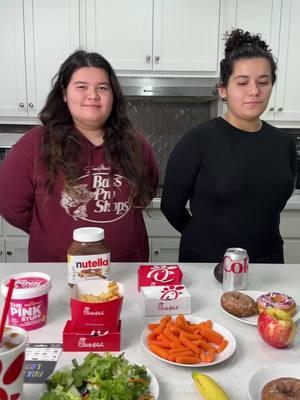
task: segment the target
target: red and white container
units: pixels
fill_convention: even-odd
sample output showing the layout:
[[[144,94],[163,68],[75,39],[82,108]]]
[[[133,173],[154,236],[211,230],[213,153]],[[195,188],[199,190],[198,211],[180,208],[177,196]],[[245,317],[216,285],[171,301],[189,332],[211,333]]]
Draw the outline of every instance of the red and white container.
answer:
[[[92,280],[82,281],[73,286],[71,294],[71,311],[72,325],[74,330],[88,331],[106,329],[104,330],[116,331],[119,323],[120,315],[123,299],[123,284],[116,282],[119,289],[120,297],[110,301],[99,303],[95,303],[83,301],[80,300],[80,295],[84,294],[87,295],[93,295],[97,296],[101,293],[108,293],[109,280],[99,279],[97,280]]]
[[[140,294],[141,303],[142,309],[144,316],[159,316],[163,315],[186,314],[191,314],[191,296],[189,292],[184,285],[171,285],[169,286],[153,286],[141,287]]]
[[[226,250],[223,261],[223,290],[225,291],[242,290],[247,288],[248,280],[248,272],[249,258],[246,250],[239,248],[230,248]]]
[[[87,331],[78,330],[74,330],[72,322],[68,320],[63,331],[63,350],[66,351],[98,352],[109,351],[120,351],[121,347],[121,322],[119,320],[115,331],[104,330],[98,329]]]
[[[40,328],[45,325],[47,319],[48,307],[48,293],[51,288],[51,281],[50,276],[44,273],[34,272],[25,272],[27,273],[16,274],[9,277],[4,280],[1,286],[1,292],[4,297],[7,297],[8,286],[11,279],[15,279],[15,284],[8,314],[8,325],[18,326],[26,330],[31,330]]]
[[[173,264],[171,265],[140,265],[138,272],[138,291],[143,286],[160,286],[173,285],[177,285],[181,284],[182,278],[182,272],[178,265]]]

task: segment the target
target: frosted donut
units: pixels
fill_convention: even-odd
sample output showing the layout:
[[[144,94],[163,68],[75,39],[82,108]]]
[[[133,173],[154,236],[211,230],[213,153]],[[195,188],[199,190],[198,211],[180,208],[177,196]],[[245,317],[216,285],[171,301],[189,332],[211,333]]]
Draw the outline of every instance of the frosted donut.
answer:
[[[284,377],[282,378],[276,379],[269,382],[264,386],[261,395],[261,400],[300,400],[300,380],[294,378]]]
[[[293,298],[282,293],[274,292],[269,292],[271,293],[264,294],[260,296],[256,299],[259,314],[260,313],[262,313],[266,307],[279,309],[285,311],[291,315],[289,316],[291,316],[295,315],[296,311],[296,304]]]
[[[221,300],[221,306],[229,313],[240,318],[244,317],[248,317],[257,313],[257,307],[255,301],[249,296],[240,292],[236,291],[230,291],[232,292],[227,292],[222,295]]]

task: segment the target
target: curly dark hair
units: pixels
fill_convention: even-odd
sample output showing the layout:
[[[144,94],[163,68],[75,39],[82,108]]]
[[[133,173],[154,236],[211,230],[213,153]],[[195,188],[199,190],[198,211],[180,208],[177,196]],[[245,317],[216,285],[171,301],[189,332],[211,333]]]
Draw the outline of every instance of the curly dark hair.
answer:
[[[241,29],[234,29],[230,34],[226,33],[227,39],[225,45],[225,50],[224,52],[225,56],[220,63],[220,79],[219,86],[226,87],[229,79],[233,71],[235,61],[240,59],[259,58],[265,58],[270,62],[272,86],[276,80],[276,65],[271,51],[265,41],[261,39],[261,34],[251,35],[248,31],[244,31]]]
[[[105,156],[111,167],[111,175],[120,168],[132,186],[132,200],[134,205],[145,206],[150,202],[154,195],[144,163],[141,142],[129,119],[127,112],[127,104],[116,75],[111,65],[104,57],[97,53],[78,50],[69,56],[64,62],[52,80],[52,87],[45,104],[39,115],[40,120],[46,128],[43,142],[42,157],[47,169],[47,177],[45,183],[45,189],[49,193],[59,170],[63,170],[66,188],[73,186],[80,174],[78,158],[82,141],[82,137],[75,126],[68,107],[63,98],[63,91],[68,85],[74,72],[83,67],[95,67],[105,70],[109,78],[113,94],[113,105],[111,113],[104,126],[104,142]]]

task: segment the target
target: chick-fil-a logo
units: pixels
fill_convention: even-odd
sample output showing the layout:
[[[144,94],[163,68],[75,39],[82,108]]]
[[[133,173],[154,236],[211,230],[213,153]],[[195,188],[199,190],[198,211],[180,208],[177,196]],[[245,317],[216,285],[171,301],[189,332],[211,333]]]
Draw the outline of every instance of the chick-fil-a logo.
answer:
[[[165,283],[172,282],[174,279],[175,275],[175,271],[179,269],[177,265],[158,265],[151,267],[151,268],[147,275],[147,278],[157,282],[161,282]]]
[[[88,316],[104,316],[104,311],[91,311],[89,307],[84,307],[83,314],[83,315]]]
[[[162,288],[161,292],[162,294],[160,298],[162,300],[174,300],[178,298],[182,293],[182,291],[180,291],[184,289],[184,286],[181,285],[177,286],[171,285],[170,286],[166,286]]]
[[[94,348],[92,349],[99,348],[103,348],[104,346],[103,342],[88,342],[87,343],[86,338],[82,337],[80,339],[79,337],[78,346],[80,348]]]

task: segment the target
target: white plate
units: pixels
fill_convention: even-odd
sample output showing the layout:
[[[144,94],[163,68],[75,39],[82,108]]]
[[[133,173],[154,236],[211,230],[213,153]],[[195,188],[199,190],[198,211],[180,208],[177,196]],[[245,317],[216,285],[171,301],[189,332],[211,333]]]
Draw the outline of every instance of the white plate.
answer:
[[[232,318],[242,322],[250,325],[257,326],[257,322],[258,314],[250,316],[251,317],[238,317],[231,314],[225,310],[223,308],[220,303],[220,306],[223,312]],[[268,293],[267,291],[263,291],[245,290],[241,290],[240,292],[249,296],[255,301],[260,295]],[[299,307],[297,307],[297,311],[295,315],[292,317],[294,321],[295,322],[300,319],[300,311]]]
[[[156,377],[150,369],[149,369],[145,366],[147,372],[151,379],[149,387],[149,390],[151,394],[154,398],[154,400],[158,400],[159,396],[159,386],[158,381]],[[70,363],[59,367],[54,370],[54,372],[66,369],[72,369],[74,364]],[[75,357],[79,365],[83,363],[84,357],[85,356],[77,356]],[[137,362],[136,362],[126,357],[125,358],[132,364],[141,365],[145,365]],[[46,393],[46,388],[45,391]]]
[[[224,336],[228,343],[227,347],[221,353],[217,354],[215,361],[208,363],[187,364],[183,364],[170,361],[160,357],[152,352],[148,347],[147,342],[147,337],[150,331],[147,327],[143,330],[141,337],[141,341],[144,348],[154,357],[160,360],[173,365],[187,367],[206,367],[218,364],[224,361],[230,357],[234,352],[236,348],[236,342],[235,338],[231,332],[226,328],[213,321],[213,329],[219,333]],[[195,316],[191,316],[186,319],[193,323],[198,323],[209,320],[207,318],[203,318]]]
[[[248,396],[250,400],[261,400],[261,393],[263,388],[265,384],[275,379],[283,377],[288,377],[300,379],[300,364],[273,364],[263,368],[258,371],[250,378],[248,386]]]

